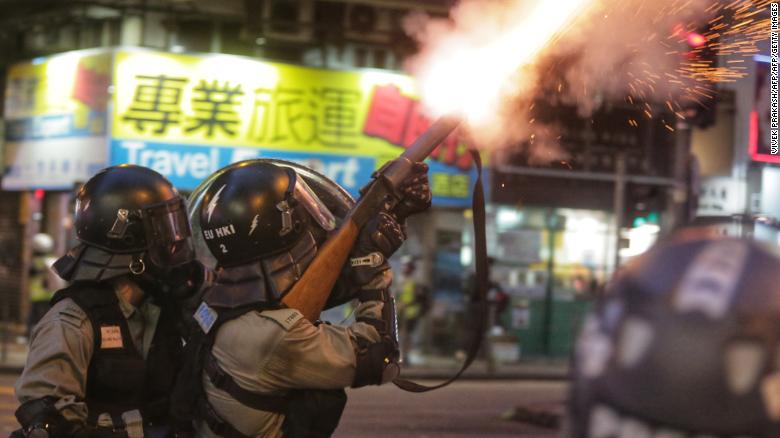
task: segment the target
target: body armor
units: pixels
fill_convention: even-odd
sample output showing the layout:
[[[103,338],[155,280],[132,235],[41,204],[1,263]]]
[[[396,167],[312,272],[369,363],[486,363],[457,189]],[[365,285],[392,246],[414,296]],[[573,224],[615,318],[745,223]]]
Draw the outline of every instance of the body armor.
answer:
[[[95,425],[98,415],[105,413],[111,414],[114,424],[119,424],[122,413],[138,409],[146,425],[168,424],[169,396],[180,364],[181,352],[181,342],[168,306],[162,306],[162,310],[151,347],[145,360],[135,346],[129,331],[126,320],[119,307],[117,296],[111,288],[97,283],[84,283],[80,282],[57,292],[52,300],[52,304],[69,297],[87,314],[93,329],[95,344],[87,375],[86,400],[90,417],[88,423]],[[108,337],[114,337],[112,343],[107,343]]]

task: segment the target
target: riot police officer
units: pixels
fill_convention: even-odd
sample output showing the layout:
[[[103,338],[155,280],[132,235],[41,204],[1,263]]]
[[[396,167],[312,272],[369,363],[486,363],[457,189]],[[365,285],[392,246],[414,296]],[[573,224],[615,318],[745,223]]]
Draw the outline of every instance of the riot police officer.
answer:
[[[340,282],[341,297],[357,298],[356,322],[347,328],[307,321],[296,309],[284,307],[281,300],[305,270],[338,220],[294,167],[256,159],[231,166],[211,181],[200,206],[200,225],[205,242],[218,264],[215,283],[206,293],[196,315],[201,332],[211,337],[202,350],[203,374],[199,375],[205,392],[198,405],[202,418],[198,431],[201,436],[250,437],[329,436],[337,425],[346,400],[343,388],[379,384],[389,381],[398,374],[398,351],[394,305],[388,290],[392,278],[386,260],[400,245],[405,238],[402,224],[407,216],[426,209],[430,204],[426,165],[419,163],[402,189],[404,200],[395,211],[380,213],[362,230]]]
[[[668,437],[780,437],[780,259],[775,248],[766,247],[752,241],[730,237],[703,236],[690,229],[670,241],[658,245],[626,266],[609,287],[609,292],[586,321],[577,347],[567,436],[574,438]]]
[[[170,182],[153,170],[136,166],[122,165],[104,169],[89,180],[78,192],[75,215],[75,229],[79,243],[53,265],[58,275],[72,284],[53,295],[52,306],[33,331],[26,366],[16,385],[16,394],[21,404],[15,415],[24,428],[16,434],[39,437],[103,436],[128,437],[153,436],[170,431],[168,397],[177,371],[181,347],[181,337],[176,325],[179,319],[173,294],[191,291],[205,274],[195,261],[185,203]]]

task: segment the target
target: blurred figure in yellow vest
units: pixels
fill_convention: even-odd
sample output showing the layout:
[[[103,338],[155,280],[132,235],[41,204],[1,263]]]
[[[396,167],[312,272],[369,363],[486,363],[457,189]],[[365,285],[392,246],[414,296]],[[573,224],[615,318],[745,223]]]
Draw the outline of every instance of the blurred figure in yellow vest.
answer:
[[[33,257],[30,265],[28,287],[29,295],[31,304],[28,319],[28,334],[49,309],[49,303],[55,291],[64,286],[63,282],[52,273],[49,268],[58,259],[53,255],[54,243],[52,237],[44,233],[38,233],[33,236],[32,243]]]
[[[417,340],[415,333],[418,324],[429,308],[430,301],[428,288],[420,282],[417,277],[415,260],[411,256],[406,256],[401,260],[402,265],[396,286],[398,314],[398,320],[402,352],[402,359],[409,365],[413,364],[409,354]]]

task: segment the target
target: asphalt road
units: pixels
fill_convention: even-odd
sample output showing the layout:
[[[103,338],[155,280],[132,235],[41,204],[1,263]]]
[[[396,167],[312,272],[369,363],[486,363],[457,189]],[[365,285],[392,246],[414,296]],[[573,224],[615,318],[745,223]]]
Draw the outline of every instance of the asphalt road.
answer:
[[[561,382],[518,381],[461,381],[441,390],[420,394],[410,394],[391,386],[361,388],[349,391],[349,400],[335,438],[394,437],[508,437],[551,438],[557,436],[557,431],[514,421],[501,420],[501,414],[518,405],[560,412],[566,395],[566,384]],[[0,375],[0,436],[5,436],[18,427],[13,414],[17,406],[13,393],[14,375]]]
[[[352,438],[376,436],[389,437],[530,437],[549,438],[558,436],[557,430],[541,428],[514,421],[501,420],[501,414],[518,405],[561,413],[566,395],[566,384],[561,382],[517,381],[461,381],[443,389],[421,394],[406,393],[391,385],[350,390],[348,403],[335,437],[340,438]]]

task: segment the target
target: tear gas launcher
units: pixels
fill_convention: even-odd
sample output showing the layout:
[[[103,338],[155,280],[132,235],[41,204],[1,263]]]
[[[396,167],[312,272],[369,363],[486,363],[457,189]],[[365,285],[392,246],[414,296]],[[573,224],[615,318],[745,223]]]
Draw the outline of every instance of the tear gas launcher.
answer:
[[[392,209],[400,200],[399,185],[410,175],[413,163],[422,161],[430,155],[433,151],[460,123],[460,119],[453,117],[444,117],[439,119],[414,142],[399,158],[392,161],[375,173],[372,180],[362,191],[362,195],[336,232],[326,241],[304,273],[282,300],[286,306],[299,310],[310,322],[317,320],[359,234],[360,229],[374,216],[389,205]]]

